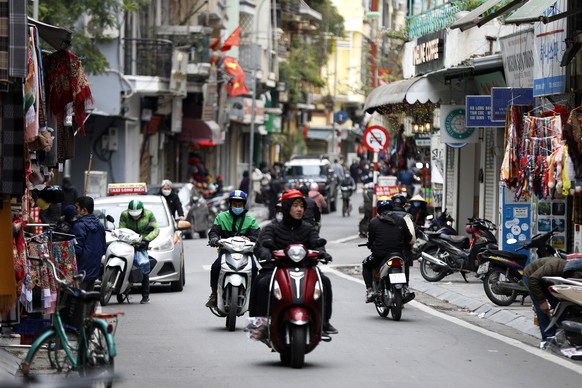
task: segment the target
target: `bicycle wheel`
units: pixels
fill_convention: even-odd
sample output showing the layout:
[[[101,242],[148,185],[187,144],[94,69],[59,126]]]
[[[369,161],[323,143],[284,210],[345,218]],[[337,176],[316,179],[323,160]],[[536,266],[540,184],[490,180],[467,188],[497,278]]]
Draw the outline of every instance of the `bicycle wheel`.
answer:
[[[95,323],[87,325],[86,329],[86,337],[80,341],[79,358],[79,371],[82,376],[86,376],[95,380],[94,386],[101,386],[111,388],[113,384],[114,360],[113,356],[111,356],[109,346],[107,342],[107,334],[103,328]]]
[[[23,376],[33,379],[38,376],[43,376],[61,374],[68,375],[73,369],[73,364],[70,360],[76,360],[78,351],[79,337],[78,333],[74,330],[70,329],[65,329],[68,343],[64,343],[62,339],[55,333],[53,333],[42,341],[37,347],[31,347],[25,359],[20,366],[20,371]],[[65,346],[69,350],[70,358],[65,350]]]

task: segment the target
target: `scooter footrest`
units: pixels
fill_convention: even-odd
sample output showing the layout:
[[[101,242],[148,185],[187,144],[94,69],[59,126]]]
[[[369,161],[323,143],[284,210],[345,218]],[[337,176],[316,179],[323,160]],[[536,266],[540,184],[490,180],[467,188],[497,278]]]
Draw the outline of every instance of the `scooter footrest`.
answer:
[[[332,339],[333,338],[329,335],[324,333],[322,333],[321,337],[321,341],[326,342],[330,342]]]

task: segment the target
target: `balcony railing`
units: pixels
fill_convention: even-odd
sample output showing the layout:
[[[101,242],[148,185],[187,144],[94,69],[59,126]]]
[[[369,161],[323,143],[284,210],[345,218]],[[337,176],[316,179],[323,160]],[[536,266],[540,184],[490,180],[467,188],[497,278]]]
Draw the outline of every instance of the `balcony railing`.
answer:
[[[406,17],[406,23],[408,35],[411,38],[416,38],[435,32],[445,29],[455,22],[455,15],[461,10],[455,1],[455,3],[449,2],[436,7],[419,14]]]
[[[153,77],[170,78],[172,69],[172,62],[173,44],[170,40],[156,39],[134,39],[126,38],[124,41],[124,53],[125,65],[124,72],[126,75],[149,76]]]

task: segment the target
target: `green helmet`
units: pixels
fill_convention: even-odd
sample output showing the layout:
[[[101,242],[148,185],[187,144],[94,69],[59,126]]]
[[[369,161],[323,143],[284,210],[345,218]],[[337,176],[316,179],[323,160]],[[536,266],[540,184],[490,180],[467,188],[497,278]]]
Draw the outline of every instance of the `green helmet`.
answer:
[[[143,203],[139,200],[131,200],[129,203],[128,207],[128,211],[131,216],[135,218],[138,218],[143,212],[144,206],[143,208]]]

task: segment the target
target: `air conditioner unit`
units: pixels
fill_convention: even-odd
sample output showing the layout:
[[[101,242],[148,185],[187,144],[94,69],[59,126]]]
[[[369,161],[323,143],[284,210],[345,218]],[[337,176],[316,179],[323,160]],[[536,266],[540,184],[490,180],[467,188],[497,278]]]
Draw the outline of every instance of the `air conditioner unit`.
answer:
[[[119,29],[116,25],[115,27],[98,25],[90,15],[84,15],[84,23],[83,25],[85,34],[89,37],[93,38],[97,35],[100,35],[105,38],[114,39],[119,37]]]

